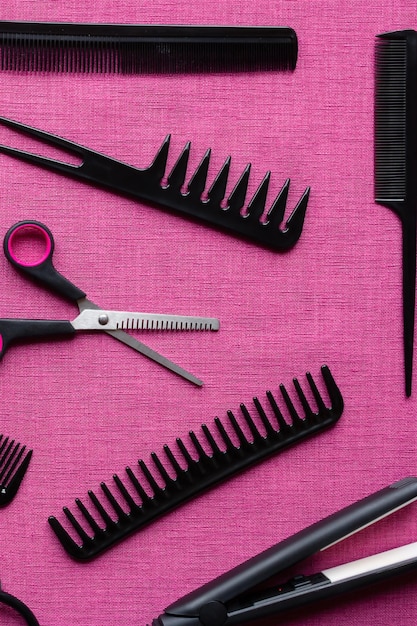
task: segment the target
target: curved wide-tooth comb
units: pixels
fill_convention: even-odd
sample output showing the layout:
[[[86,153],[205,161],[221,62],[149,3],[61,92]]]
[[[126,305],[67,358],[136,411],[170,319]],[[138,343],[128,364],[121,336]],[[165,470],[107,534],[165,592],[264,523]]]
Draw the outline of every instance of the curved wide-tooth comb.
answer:
[[[248,185],[250,166],[246,167],[230,196],[225,198],[231,158],[228,158],[205,196],[210,154],[208,150],[187,186],[186,176],[191,144],[187,143],[170,174],[166,172],[170,142],[170,135],[166,138],[149,168],[139,169],[65,139],[0,116],[0,124],[49,145],[56,146],[81,158],[82,164],[77,166],[6,146],[0,144],[0,152],[15,158],[90,184],[94,184],[173,211],[245,239],[262,246],[278,251],[284,251],[293,247],[300,237],[303,227],[310,189],[307,189],[282,228],[286,204],[289,180],[285,182],[283,189],[270,208],[266,209],[267,194],[270,174],[268,173],[250,201],[246,197]],[[264,212],[267,219],[262,219]]]
[[[264,459],[335,424],[343,413],[343,398],[328,367],[324,365],[321,369],[329,400],[327,405],[313,380],[311,374],[307,373],[307,380],[316,408],[313,408],[297,379],[293,379],[296,403],[291,400],[290,393],[281,385],[281,395],[288,418],[284,417],[273,394],[267,391],[268,407],[264,410],[258,398],[253,398],[255,411],[253,416],[244,403],[240,407],[244,421],[250,433],[246,435],[232,411],[227,412],[228,422],[225,427],[218,417],[214,421],[214,426],[223,444],[219,446],[209,427],[203,423],[201,428],[203,440],[193,431],[189,432],[192,455],[181,438],[176,440],[178,451],[182,459],[182,466],[178,461],[174,452],[168,446],[164,446],[164,451],[173,476],[169,474],[160,458],[153,452],[151,457],[158,475],[164,484],[160,485],[144,461],[139,461],[140,470],[152,492],[148,493],[131,469],[127,467],[128,487],[124,486],[120,477],[113,476],[117,498],[113,494],[111,488],[102,485],[103,498],[111,508],[110,515],[102,503],[93,493],[89,491],[90,503],[94,511],[98,513],[104,525],[100,525],[87,508],[76,500],[78,510],[93,534],[87,534],[67,508],[63,509],[74,534],[78,535],[79,542],[75,541],[56,517],[49,517],[49,523],[68,554],[80,561],[91,559],[131,534],[205,490]],[[261,434],[257,425],[257,419],[263,426],[266,434]],[[235,444],[228,430],[233,432],[239,443]],[[208,443],[211,452],[207,452],[201,441]],[[302,413],[295,408],[295,404],[302,406]],[[273,414],[268,417],[268,410]]]
[[[0,508],[8,505],[14,498],[27,471],[32,455],[32,450],[26,451],[26,447],[0,434]]]

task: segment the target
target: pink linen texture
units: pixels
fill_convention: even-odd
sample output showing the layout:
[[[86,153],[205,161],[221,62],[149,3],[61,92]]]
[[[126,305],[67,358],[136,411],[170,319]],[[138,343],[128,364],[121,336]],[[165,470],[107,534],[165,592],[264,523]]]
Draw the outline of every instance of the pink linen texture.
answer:
[[[138,338],[205,381],[198,389],[103,334],[80,334],[74,341],[57,340],[14,347],[0,364],[1,431],[34,449],[31,467],[12,505],[0,511],[1,587],[29,604],[42,626],[144,626],[182,595],[306,526],[416,471],[417,408],[417,370],[412,397],[404,395],[401,295],[401,227],[397,216],[373,202],[374,41],[377,33],[417,27],[416,3],[409,0],[314,0],[209,0],[205,2],[120,0],[94,2],[9,0],[0,9],[1,20],[169,24],[200,24],[290,26],[298,33],[299,57],[295,72],[182,76],[1,73],[0,114],[72,140],[138,167],[148,167],[167,133],[173,135],[169,161],[172,166],[186,142],[191,140],[190,174],[211,147],[210,181],[231,154],[230,187],[234,185],[248,162],[253,163],[248,193],[253,193],[267,171],[271,170],[270,204],[287,178],[291,179],[288,209],[293,208],[307,186],[312,188],[303,232],[297,245],[286,254],[275,253],[160,210],[0,155],[0,225],[2,236],[17,220],[34,219],[45,223],[55,235],[55,266],[102,307],[219,317],[220,333],[145,335]],[[251,400],[298,378],[304,383],[307,370],[321,384],[320,366],[328,364],[345,399],[344,415],[334,428],[264,462],[174,511],[88,564],[78,563],[68,557],[47,524],[49,514],[62,518],[62,509],[123,470],[189,433]],[[293,626],[416,625],[417,581],[414,577],[318,606],[275,620]],[[306,574],[416,540],[416,509],[413,505],[299,566]],[[74,319],[75,307],[21,277],[2,256],[0,263],[0,317]],[[0,624],[7,626],[19,623],[10,611],[0,611]],[[0,143],[12,143],[17,138],[1,128]],[[32,147],[28,140],[19,140],[19,146]]]

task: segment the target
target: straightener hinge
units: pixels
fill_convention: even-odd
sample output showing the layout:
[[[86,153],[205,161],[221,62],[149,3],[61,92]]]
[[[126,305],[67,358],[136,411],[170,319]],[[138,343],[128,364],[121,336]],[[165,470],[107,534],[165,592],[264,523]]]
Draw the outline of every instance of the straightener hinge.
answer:
[[[226,608],[224,604],[218,601],[212,601],[208,603],[201,607],[199,614],[199,619],[201,623],[205,626],[223,626],[228,618],[228,613]]]

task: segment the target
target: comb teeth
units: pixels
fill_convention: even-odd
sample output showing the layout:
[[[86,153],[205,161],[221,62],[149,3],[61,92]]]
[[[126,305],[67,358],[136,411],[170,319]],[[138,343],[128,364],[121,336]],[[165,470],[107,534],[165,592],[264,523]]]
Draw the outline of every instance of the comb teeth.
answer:
[[[187,180],[187,170],[191,145],[187,143],[170,173],[166,172],[171,136],[166,137],[154,160],[148,168],[140,169],[121,162],[65,139],[0,116],[0,124],[50,145],[55,146],[74,154],[82,160],[81,165],[76,166],[4,145],[0,145],[0,152],[17,159],[115,192],[168,209],[227,232],[276,251],[284,251],[293,247],[300,237],[303,227],[310,191],[308,186],[282,228],[288,195],[290,180],[286,180],[280,192],[267,211],[266,206],[270,177],[269,171],[245,207],[251,165],[246,167],[231,193],[226,195],[231,160],[229,156],[210,187],[206,190],[211,151],[207,151],[193,175]]]
[[[417,31],[408,30],[382,34],[377,37],[375,48],[375,190],[374,196],[377,202],[389,202],[409,200],[410,188],[415,189],[414,181],[417,162],[416,136],[417,126],[415,115],[417,104]]]
[[[296,65],[298,48],[296,34],[291,28],[211,27],[186,26],[112,25],[0,22],[0,68],[4,71],[35,72],[102,73],[140,74],[153,73],[194,73],[201,72],[293,70]]]
[[[302,232],[310,191],[308,186],[286,222],[284,229],[280,230],[286,208],[290,182],[288,178],[269,209],[266,211],[266,205],[271,173],[267,173],[251,199],[247,202],[247,192],[250,170],[249,163],[231,192],[227,197],[226,192],[231,161],[231,156],[228,157],[205,195],[211,151],[207,151],[196,170],[187,184],[187,168],[191,146],[190,141],[186,144],[174,167],[166,178],[162,177],[166,168],[169,150],[170,136],[167,136],[150,167],[140,171],[143,177],[140,184],[147,197],[157,203],[206,222],[230,232],[237,234],[275,250],[286,250],[291,248],[298,240]]]
[[[0,434],[0,507],[5,506],[11,502],[15,496],[23,479],[29,464],[32,453],[32,450],[26,452],[26,447]]]
[[[206,425],[202,425],[202,436],[198,437],[193,431],[189,432],[191,452],[180,438],[176,442],[178,450],[175,454],[169,446],[164,446],[165,461],[169,470],[154,452],[151,456],[156,472],[156,479],[143,461],[139,461],[140,472],[143,478],[139,480],[130,467],[125,468],[129,486],[124,485],[118,476],[113,476],[114,484],[112,490],[102,483],[100,500],[93,492],[89,492],[90,510],[77,499],[77,512],[82,518],[82,524],[65,508],[64,513],[72,529],[82,543],[77,543],[56,517],[49,517],[49,523],[68,554],[80,561],[91,559],[134,532],[193,497],[202,491],[273,454],[323,430],[337,422],[343,412],[343,399],[328,367],[324,365],[321,370],[331,405],[326,405],[311,375],[307,373],[307,382],[316,407],[307,398],[298,380],[294,378],[295,404],[284,385],[280,386],[286,419],[271,392],[267,391],[268,409],[272,416],[268,417],[258,398],[253,398],[257,417],[252,417],[244,403],[240,407],[246,428],[241,427],[231,410],[227,412],[228,420],[227,428],[217,417],[214,421],[215,436]],[[264,435],[257,426],[257,419],[266,433]],[[303,407],[301,412],[295,405]],[[179,454],[181,462],[176,459]]]

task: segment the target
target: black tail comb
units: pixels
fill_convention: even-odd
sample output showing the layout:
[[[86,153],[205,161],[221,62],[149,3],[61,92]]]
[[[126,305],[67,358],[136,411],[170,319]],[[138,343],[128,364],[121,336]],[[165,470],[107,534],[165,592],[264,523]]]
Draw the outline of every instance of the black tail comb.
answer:
[[[71,152],[82,160],[81,166],[72,165],[6,146],[0,144],[0,152],[15,158],[76,179],[121,193],[128,196],[173,210],[190,217],[276,250],[289,250],[298,240],[302,231],[310,191],[308,187],[286,222],[284,230],[279,229],[284,217],[290,181],[286,181],[270,209],[264,216],[270,177],[269,171],[242,214],[246,199],[250,169],[248,165],[228,198],[225,198],[230,164],[230,156],[226,161],[206,194],[207,177],[211,153],[209,149],[190,180],[186,183],[187,168],[190,151],[190,142],[186,145],[170,174],[166,176],[170,136],[167,136],[151,165],[145,169],[139,169],[96,152],[60,137],[0,116],[0,124],[46,143]]]
[[[8,505],[14,498],[19,488],[28,467],[32,454],[32,450],[26,451],[26,447],[0,434],[0,508]]]
[[[13,22],[2,21],[0,25],[0,70],[26,72],[105,73],[134,74],[161,73],[183,73],[292,70],[296,67],[298,49],[297,36],[293,29],[286,27],[239,27],[163,25],[81,24],[59,23]]]
[[[75,533],[82,544],[77,543],[56,517],[49,517],[49,523],[69,555],[80,561],[91,559],[134,532],[215,484],[284,449],[335,424],[341,416],[343,409],[343,398],[328,367],[324,365],[321,370],[330,400],[330,407],[326,405],[310,373],[305,374],[317,409],[313,409],[298,380],[293,380],[296,396],[302,411],[297,410],[284,386],[280,384],[280,391],[289,417],[285,418],[270,391],[266,394],[275,425],[270,420],[257,397],[253,399],[255,408],[265,434],[261,434],[245,405],[239,406],[250,433],[249,439],[244,433],[232,412],[228,411],[229,425],[239,443],[235,445],[222,423],[217,417],[214,421],[216,432],[222,442],[220,447],[206,425],[202,425],[203,440],[212,450],[208,454],[193,431],[189,432],[193,453],[189,452],[181,438],[176,441],[181,461],[177,459],[170,447],[163,446],[170,473],[155,453],[151,454],[157,473],[156,479],[143,460],[138,461],[142,476],[139,480],[129,466],[126,469],[128,488],[117,475],[113,475],[115,495],[105,483],[101,484],[101,501],[92,491],[88,491],[90,511],[81,500],[76,499],[78,520],[67,507],[63,509],[71,531]]]
[[[380,34],[376,41],[375,60],[376,64],[375,81],[375,202],[392,209],[399,217],[402,224],[403,318],[403,332],[405,383],[405,394],[411,396],[412,383],[415,312],[416,269],[417,193],[417,32],[412,30]]]

